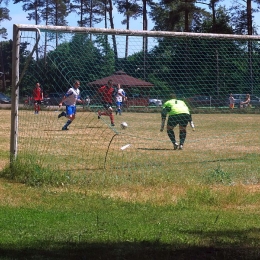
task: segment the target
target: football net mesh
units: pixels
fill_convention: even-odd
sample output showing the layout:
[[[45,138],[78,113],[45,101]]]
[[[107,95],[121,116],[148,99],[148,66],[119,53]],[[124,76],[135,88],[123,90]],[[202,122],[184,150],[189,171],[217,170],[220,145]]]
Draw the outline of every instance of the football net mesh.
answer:
[[[259,62],[259,41],[254,39],[209,37],[201,37],[166,35],[150,35],[133,32],[127,33],[109,33],[90,31],[83,32],[40,29],[40,35],[34,31],[26,30],[20,32],[20,52],[19,71],[28,66],[19,81],[19,112],[18,159],[29,165],[32,162],[51,171],[83,175],[91,181],[90,174],[101,173],[100,177],[105,179],[111,175],[129,180],[146,181],[155,174],[170,179],[174,174],[185,179],[185,174],[194,175],[204,175],[210,172],[235,173],[242,176],[246,171],[256,177],[260,164],[255,161],[259,152],[259,134],[257,130],[259,123],[258,104],[242,109],[236,102],[234,110],[229,108],[229,93],[251,94],[256,96],[260,93]],[[158,100],[166,101],[173,92],[188,104],[192,113],[196,131],[187,126],[187,135],[183,151],[174,151],[166,132],[160,132],[161,118],[161,107]],[[115,127],[111,126],[109,117],[103,116],[99,120],[97,112],[102,109],[97,91],[103,78],[113,80],[115,84],[120,83],[128,97],[128,102],[123,105],[122,115],[116,115],[114,106]],[[67,131],[60,130],[68,119],[58,116],[66,107],[58,107],[61,97],[73,84],[75,80],[80,80],[81,97],[85,99],[89,96],[90,104],[78,104],[76,118]],[[41,84],[42,89],[48,103],[42,105],[39,114],[34,114],[33,103],[30,98],[37,81]],[[140,80],[139,84],[130,82],[126,75]],[[38,43],[31,59],[28,58],[38,39]],[[129,128],[121,129],[120,124],[125,121]],[[177,126],[174,134],[179,142],[179,130]],[[122,81],[116,82],[119,74]]]

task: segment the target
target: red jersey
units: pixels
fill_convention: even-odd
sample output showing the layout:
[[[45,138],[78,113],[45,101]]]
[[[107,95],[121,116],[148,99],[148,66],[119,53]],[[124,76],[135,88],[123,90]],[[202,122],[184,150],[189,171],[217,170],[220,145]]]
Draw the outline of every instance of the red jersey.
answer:
[[[33,91],[33,99],[36,100],[42,100],[43,99],[42,96],[42,91],[40,87],[36,87]]]
[[[98,91],[102,96],[102,101],[107,103],[112,104],[113,102],[113,98],[114,88],[112,87],[103,86],[101,87],[100,87]]]

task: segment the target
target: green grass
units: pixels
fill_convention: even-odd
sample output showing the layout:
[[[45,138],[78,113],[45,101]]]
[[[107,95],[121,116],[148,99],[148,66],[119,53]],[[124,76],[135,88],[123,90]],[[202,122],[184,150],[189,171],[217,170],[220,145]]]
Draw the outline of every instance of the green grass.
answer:
[[[51,167],[59,164],[54,152],[49,149],[42,162],[37,157],[37,153],[22,155],[13,165],[12,171],[8,167],[10,110],[1,112],[1,153],[0,206],[0,259],[226,259],[256,259],[260,258],[259,181],[259,135],[257,131],[259,115],[236,115],[228,114],[212,115],[193,115],[197,125],[196,134],[188,132],[186,151],[173,151],[167,139],[166,133],[159,133],[158,114],[128,113],[124,115],[130,127],[124,134],[134,136],[138,144],[128,155],[129,160],[115,152],[108,162],[107,168],[97,167],[83,171],[76,169],[68,171],[62,167]],[[91,118],[87,129],[81,126],[83,115],[79,114],[72,133],[66,133],[66,139],[53,129],[47,133],[52,137],[59,138],[68,145],[76,131],[78,150],[85,150],[87,161],[91,150],[99,160],[104,154],[104,149],[95,149],[97,145],[91,145],[89,139],[94,140],[101,133],[111,133],[102,126],[95,125],[90,128],[90,123],[96,122]],[[37,133],[28,131],[29,140],[38,150],[45,144]],[[37,122],[35,117],[28,117],[28,129]],[[118,138],[111,146],[116,152],[121,143]],[[147,124],[139,125],[135,123],[143,117]],[[146,132],[146,140],[141,139],[141,132]],[[21,129],[22,138],[26,138],[24,129]],[[120,163],[115,164],[114,158],[120,159]],[[75,155],[74,160],[80,164],[80,160]],[[54,149],[64,144],[58,142]],[[77,134],[79,128],[83,137]],[[242,127],[242,123],[247,124],[246,128]],[[79,158],[85,158],[79,153]],[[84,143],[78,141],[86,139]],[[204,146],[199,144],[204,141]],[[88,149],[84,148],[88,143]]]
[[[20,205],[1,205],[0,218],[2,228],[0,241],[2,254],[10,258],[20,255],[42,259],[78,259],[87,258],[94,259],[98,258],[105,259],[150,259],[171,259],[175,256],[189,259],[189,257],[209,257],[205,259],[239,259],[243,257],[254,259],[254,256],[259,254],[259,210],[255,212],[242,209],[229,209],[221,207],[221,202],[229,197],[218,198],[218,194],[208,189],[202,190],[188,190],[186,195],[176,203],[165,205],[157,205],[151,202],[141,203],[137,202],[133,203],[107,197],[105,194],[88,194],[69,190],[61,191],[20,187],[20,191],[23,195],[18,199]],[[5,184],[7,189],[13,184]],[[31,199],[26,202],[27,195]]]

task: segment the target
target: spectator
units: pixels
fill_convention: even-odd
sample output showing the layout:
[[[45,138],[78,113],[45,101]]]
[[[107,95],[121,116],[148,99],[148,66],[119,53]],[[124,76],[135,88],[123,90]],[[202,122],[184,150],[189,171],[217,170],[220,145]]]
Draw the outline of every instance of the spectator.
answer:
[[[250,94],[246,94],[246,98],[245,101],[241,102],[240,105],[241,108],[245,108],[249,106],[250,106]]]
[[[234,109],[235,101],[234,97],[233,97],[232,93],[230,93],[229,100],[229,107],[230,109]]]
[[[40,105],[43,99],[43,92],[40,86],[40,83],[36,83],[36,85],[33,91],[34,108],[35,114],[38,114],[40,110]]]

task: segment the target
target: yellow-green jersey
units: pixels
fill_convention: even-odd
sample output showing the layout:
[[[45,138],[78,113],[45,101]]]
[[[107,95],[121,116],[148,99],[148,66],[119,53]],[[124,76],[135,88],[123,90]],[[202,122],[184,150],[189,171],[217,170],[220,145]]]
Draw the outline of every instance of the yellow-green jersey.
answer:
[[[169,116],[173,115],[184,114],[190,114],[189,108],[188,107],[183,100],[172,99],[167,101],[163,104],[163,113],[165,116],[166,112],[167,112]]]

